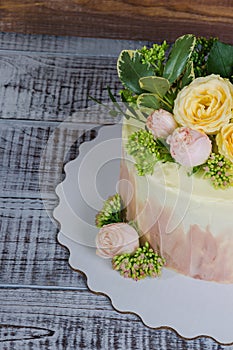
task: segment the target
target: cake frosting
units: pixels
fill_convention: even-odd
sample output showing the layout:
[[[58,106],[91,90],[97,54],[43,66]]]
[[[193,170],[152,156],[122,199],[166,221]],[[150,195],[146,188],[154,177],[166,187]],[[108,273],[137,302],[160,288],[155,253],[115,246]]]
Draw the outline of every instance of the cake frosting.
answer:
[[[126,143],[132,133],[142,127],[140,122],[131,119],[123,123],[122,138],[122,154],[119,192],[127,208],[127,217],[129,221],[134,220],[138,225],[141,242],[147,242],[166,259],[166,266],[190,277],[224,283],[233,283],[233,277],[233,227],[233,188],[223,189],[215,189],[209,181],[198,175],[188,176],[188,169],[176,163],[168,162],[164,163],[158,162],[155,167],[152,175],[138,176],[134,160],[127,152]]]

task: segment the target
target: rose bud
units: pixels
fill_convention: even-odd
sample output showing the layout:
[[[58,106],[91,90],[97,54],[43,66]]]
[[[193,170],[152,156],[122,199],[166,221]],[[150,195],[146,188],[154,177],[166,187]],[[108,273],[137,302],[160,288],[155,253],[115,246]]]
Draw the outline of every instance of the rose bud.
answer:
[[[177,124],[172,114],[165,110],[161,109],[157,110],[155,110],[151,115],[147,117],[146,125],[149,131],[150,130],[151,131],[155,139],[158,138],[166,138],[177,128]]]
[[[104,258],[112,258],[117,255],[125,253],[133,253],[139,246],[139,237],[137,231],[133,227],[126,223],[114,223],[112,224],[104,225],[100,230],[97,235],[96,240],[96,248],[97,246],[96,254]]]
[[[192,167],[203,164],[208,158],[211,152],[212,147],[211,142],[207,135],[203,133],[193,129],[185,127],[179,127],[167,138],[166,142],[170,145],[170,152],[173,158],[180,164],[188,167]]]

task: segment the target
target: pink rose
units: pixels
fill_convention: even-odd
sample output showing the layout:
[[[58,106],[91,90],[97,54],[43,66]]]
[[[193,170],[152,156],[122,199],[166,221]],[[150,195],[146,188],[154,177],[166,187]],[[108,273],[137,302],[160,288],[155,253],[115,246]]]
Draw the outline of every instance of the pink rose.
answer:
[[[112,224],[104,225],[100,230],[96,238],[96,248],[97,246],[96,254],[104,258],[112,258],[117,255],[125,253],[133,253],[139,246],[139,237],[137,231],[133,227],[128,224],[124,223],[114,223]]]
[[[149,116],[148,116],[146,124],[148,129],[149,130],[150,130],[154,136],[154,138],[165,138],[169,136],[176,128],[177,124],[172,114],[162,109],[158,109],[160,110],[156,110]]]
[[[186,127],[179,127],[167,138],[166,142],[170,145],[170,151],[173,158],[179,163],[184,166],[191,167],[203,164],[208,158],[211,152],[212,145],[210,140],[207,135],[203,133],[193,129]]]

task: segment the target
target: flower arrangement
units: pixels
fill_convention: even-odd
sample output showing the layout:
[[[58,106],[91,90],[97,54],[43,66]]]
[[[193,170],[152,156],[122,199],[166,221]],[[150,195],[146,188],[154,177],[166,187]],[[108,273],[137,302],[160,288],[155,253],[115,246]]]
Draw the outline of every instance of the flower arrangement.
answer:
[[[210,179],[215,188],[226,188],[233,185],[233,49],[232,45],[225,44],[214,38],[198,38],[190,34],[178,38],[174,44],[170,46],[164,41],[161,45],[155,44],[150,48],[144,47],[138,50],[125,50],[121,52],[117,64],[118,75],[124,87],[120,92],[121,100],[126,106],[128,112],[123,112],[126,117],[140,119],[141,129],[130,136],[127,145],[128,152],[135,158],[138,175],[152,174],[157,161],[175,162],[187,168],[187,174],[202,172],[204,178]],[[217,158],[221,155],[221,163],[212,162],[212,174],[218,174],[217,182],[215,175],[210,176],[210,172],[206,170],[213,157]],[[122,113],[122,109],[109,90],[110,96],[116,108],[111,114]],[[144,118],[144,122],[138,116],[138,110]],[[227,163],[227,172],[223,169]]]
[[[173,45],[168,45],[165,40],[162,44],[155,44],[150,48],[144,47],[137,50],[125,50],[120,53],[117,64],[118,75],[123,85],[120,95],[122,103],[127,107],[125,112],[108,88],[109,95],[114,104],[114,109],[110,110],[112,116],[122,114],[127,118],[137,119],[141,124],[141,129],[130,134],[126,147],[128,153],[135,158],[135,164],[139,176],[153,173],[156,162],[175,162],[187,169],[187,174],[193,174],[198,173],[211,182],[216,189],[220,188],[224,189],[233,185],[233,45],[224,44],[215,38],[197,37],[191,34],[187,34],[178,38]],[[150,248],[147,242],[141,248],[137,231],[132,223],[127,222],[123,204],[118,194],[107,200],[102,211],[96,216],[96,223],[100,230],[96,238],[97,254],[103,257],[112,257],[112,267],[126,277],[130,277],[136,280],[149,276],[155,277],[159,276],[165,260]]]

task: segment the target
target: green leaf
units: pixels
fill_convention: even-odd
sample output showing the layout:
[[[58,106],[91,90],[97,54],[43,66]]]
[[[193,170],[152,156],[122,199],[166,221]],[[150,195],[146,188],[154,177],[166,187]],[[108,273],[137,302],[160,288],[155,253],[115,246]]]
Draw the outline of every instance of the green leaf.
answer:
[[[139,79],[143,77],[153,75],[153,69],[147,64],[143,64],[141,61],[141,54],[135,51],[125,50],[121,52],[121,53],[118,59],[117,65],[118,75],[123,85],[136,94],[140,94],[144,91],[140,87],[139,83]]]
[[[207,62],[207,68],[208,74],[215,73],[213,74],[218,74],[224,78],[230,78],[233,72],[233,46],[231,45],[225,44],[219,41],[218,41],[213,44]]]
[[[107,109],[110,115],[114,117],[118,116],[119,114],[120,113],[115,110],[108,107],[110,106],[108,106],[104,104],[99,100],[89,95],[87,96],[96,103],[100,105],[106,109]]]
[[[160,108],[160,103],[155,94],[145,93],[143,94],[142,94],[138,97],[137,102],[138,107],[144,109],[144,107],[145,107],[152,110],[156,110]]]
[[[150,76],[151,77],[146,77],[140,78],[139,83],[140,87],[144,90],[148,91],[157,95],[161,97],[161,98],[166,94],[170,87],[170,84],[168,80],[162,77]]]
[[[173,46],[168,58],[168,60],[165,66],[163,76],[168,79],[171,84],[177,79],[178,79],[184,70],[190,58],[194,48],[196,40],[195,36],[190,34],[187,34],[177,39],[174,45]]]
[[[186,68],[181,80],[181,88],[182,88],[189,84],[193,81],[195,77],[194,70],[193,61],[189,61]]]
[[[112,93],[110,88],[111,87],[107,86],[107,90],[110,98],[114,105],[117,109],[118,111],[124,115],[124,112],[121,108],[116,99]]]

